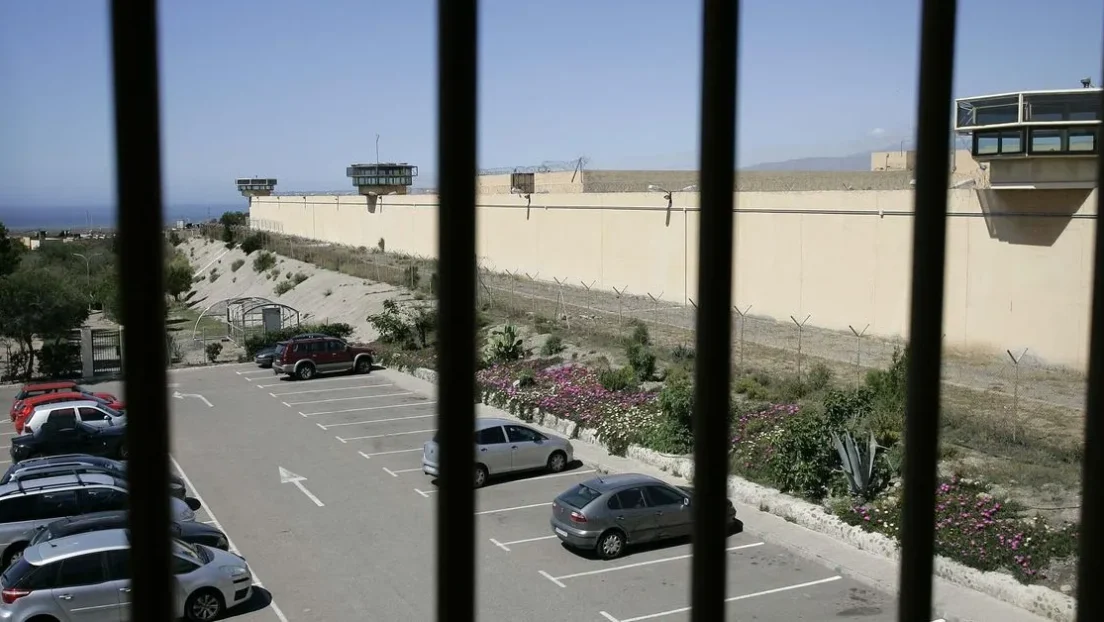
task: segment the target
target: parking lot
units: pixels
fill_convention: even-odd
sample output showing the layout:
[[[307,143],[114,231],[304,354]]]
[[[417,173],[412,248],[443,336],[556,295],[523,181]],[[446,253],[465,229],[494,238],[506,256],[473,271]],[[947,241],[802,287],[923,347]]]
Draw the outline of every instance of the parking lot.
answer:
[[[176,371],[171,378],[175,462],[205,506],[201,520],[218,522],[273,597],[270,604],[265,590],[237,620],[433,619],[434,612],[436,487],[420,468],[422,444],[434,435],[436,403],[431,386],[401,374],[378,369],[371,374],[323,377],[308,381],[289,381],[248,364]],[[479,616],[488,620],[585,620],[626,622],[688,619],[690,547],[685,541],[633,549],[617,560],[605,561],[563,547],[548,525],[551,499],[568,487],[597,475],[593,470],[576,463],[565,472],[495,479],[477,493]],[[894,620],[894,599],[754,535],[755,516],[740,516],[748,525],[728,539],[730,620]]]

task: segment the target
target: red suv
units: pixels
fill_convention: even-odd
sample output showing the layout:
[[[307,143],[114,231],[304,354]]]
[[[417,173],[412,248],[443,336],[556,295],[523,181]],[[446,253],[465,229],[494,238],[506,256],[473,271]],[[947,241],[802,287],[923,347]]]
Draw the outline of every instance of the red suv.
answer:
[[[303,380],[309,379],[320,373],[346,372],[369,373],[372,368],[375,353],[369,348],[351,345],[340,339],[329,337],[312,337],[310,338],[299,338],[277,344],[273,362],[274,373],[278,375],[283,374]]]
[[[70,381],[58,381],[43,383],[27,383],[16,395],[10,413],[11,420],[15,422],[16,414],[21,407],[20,402],[29,398],[46,394],[66,392],[67,393],[83,393],[112,402],[118,402],[117,398],[110,393],[94,392],[84,389],[74,382]]]

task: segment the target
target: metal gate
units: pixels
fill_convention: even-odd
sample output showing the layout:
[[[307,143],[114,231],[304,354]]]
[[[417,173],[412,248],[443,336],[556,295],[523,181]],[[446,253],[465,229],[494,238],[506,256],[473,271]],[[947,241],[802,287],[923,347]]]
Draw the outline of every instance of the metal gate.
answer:
[[[122,342],[120,330],[104,329],[92,329],[92,344],[93,372],[94,376],[117,374],[122,372]]]

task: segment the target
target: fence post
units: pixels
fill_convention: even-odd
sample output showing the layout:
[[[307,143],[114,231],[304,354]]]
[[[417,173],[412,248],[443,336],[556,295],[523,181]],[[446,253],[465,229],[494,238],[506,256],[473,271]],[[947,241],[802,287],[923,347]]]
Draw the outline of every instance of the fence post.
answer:
[[[557,308],[556,310],[557,320],[562,319],[564,320],[568,328],[570,329],[570,322],[563,292],[563,288],[568,279],[566,276],[562,281],[556,277],[552,278],[559,285],[558,293]]]
[[[739,369],[742,374],[744,371],[745,334],[747,315],[753,305],[748,305],[747,309],[741,310],[735,305],[733,306],[740,318],[739,341],[740,345],[739,360]]]
[[[538,311],[539,299],[535,294],[532,299],[532,305],[533,303],[532,311],[535,316],[539,315]],[[525,276],[531,281],[529,282],[535,282],[539,275],[539,271],[531,275],[527,272],[524,272]]]
[[[94,377],[94,363],[95,357],[94,350],[94,346],[91,327],[80,327],[82,377],[88,379]]]
[[[647,294],[653,303],[653,326],[658,329],[659,324],[658,317],[658,313],[659,299],[661,299],[664,293],[663,291],[658,297],[654,296],[648,291]]]
[[[1005,350],[1014,364],[1014,383],[1012,420],[1013,420],[1012,439],[1014,443],[1017,442],[1017,434],[1020,423],[1018,415],[1018,396],[1020,384],[1020,378],[1021,368],[1020,364],[1029,349],[1025,348],[1018,358],[1012,354],[1011,350]]]
[[[856,338],[856,375],[857,381],[861,382],[861,362],[862,340],[870,324],[867,324],[861,331],[857,331],[852,325],[847,325]]]
[[[618,319],[619,337],[621,337],[623,320],[623,296],[627,289],[627,285],[619,290],[614,286],[611,287],[615,292],[616,298],[618,302]]]
[[[695,309],[691,328],[696,334],[697,328],[697,315],[698,305],[691,297],[686,297],[692,307]]]
[[[802,348],[803,330],[805,324],[811,316],[811,314],[799,323],[793,315],[790,316],[793,323],[797,326],[798,332],[797,363],[797,380],[799,384],[801,380]]]

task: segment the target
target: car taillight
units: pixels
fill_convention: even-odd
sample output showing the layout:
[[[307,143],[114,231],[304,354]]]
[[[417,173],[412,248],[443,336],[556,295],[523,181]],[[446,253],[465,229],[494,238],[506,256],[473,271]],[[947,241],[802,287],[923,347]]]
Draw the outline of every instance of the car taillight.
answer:
[[[14,588],[7,588],[0,591],[0,597],[4,604],[12,604],[18,599],[31,594],[30,590]]]
[[[584,515],[576,511],[572,511],[570,515],[570,520],[575,523],[586,523],[587,519]]]

